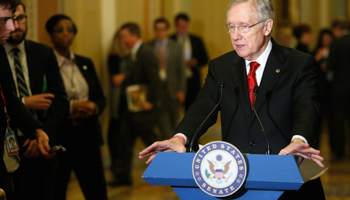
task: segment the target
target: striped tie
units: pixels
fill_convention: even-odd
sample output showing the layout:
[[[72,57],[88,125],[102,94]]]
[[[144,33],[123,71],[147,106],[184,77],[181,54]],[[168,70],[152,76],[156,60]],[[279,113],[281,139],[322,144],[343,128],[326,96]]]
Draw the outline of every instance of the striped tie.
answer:
[[[14,48],[13,50],[14,54],[14,60],[16,75],[17,79],[17,83],[18,91],[20,95],[20,98],[23,98],[29,96],[29,94],[26,82],[24,77],[23,70],[18,54],[19,50],[18,48]]]

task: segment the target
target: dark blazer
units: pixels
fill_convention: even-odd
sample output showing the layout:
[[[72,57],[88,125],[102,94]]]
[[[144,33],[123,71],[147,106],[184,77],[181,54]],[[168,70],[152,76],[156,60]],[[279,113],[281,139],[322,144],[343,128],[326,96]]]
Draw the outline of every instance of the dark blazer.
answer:
[[[83,76],[86,80],[89,88],[89,100],[95,103],[98,108],[98,114],[92,116],[87,119],[81,119],[81,121],[84,125],[89,126],[92,134],[96,134],[95,138],[98,143],[102,145],[103,144],[103,140],[101,126],[98,120],[98,116],[102,113],[105,108],[106,104],[106,99],[103,92],[101,85],[96,73],[94,65],[91,59],[82,56],[76,55],[75,56],[76,63],[80,70]],[[63,135],[57,135],[58,139],[56,140],[61,141],[65,140],[66,135],[62,134]],[[70,122],[70,119],[66,119],[65,124]],[[61,130],[64,131],[64,129],[69,127],[62,127]],[[67,108],[67,114],[68,112],[69,108]]]
[[[319,119],[319,105],[316,100],[316,87],[315,62],[312,56],[306,54],[289,48],[280,46],[272,39],[272,50],[267,61],[259,91],[257,95],[255,107],[268,136],[270,141],[271,151],[272,154],[278,154],[280,150],[289,144],[293,135],[301,135],[305,137],[311,145],[315,138],[315,132]],[[245,64],[245,60],[237,55],[236,51],[232,51],[211,61],[209,65],[209,70],[205,84],[198,95],[196,101],[190,108],[181,122],[178,127],[177,132],[183,133],[191,140],[195,131],[219,100],[220,94],[220,85],[224,85],[222,102],[218,108],[205,124],[200,134],[202,134],[212,125],[216,122],[218,111],[221,111],[222,140],[230,142],[243,152],[248,153],[265,154],[267,145],[258,122],[254,114],[251,110],[247,82],[247,74]]]
[[[151,102],[156,106],[158,106],[160,102],[159,103],[160,80],[158,73],[158,62],[154,54],[152,49],[149,45],[145,44],[141,44],[136,54],[136,58],[130,58],[127,68],[127,74],[123,83],[124,88],[130,85],[139,84],[145,84],[149,85],[149,94],[147,100]]]
[[[186,85],[185,68],[183,54],[183,50],[181,46],[177,44],[174,40],[170,39],[169,38],[167,46],[166,65],[167,81],[166,79],[167,87],[167,93],[171,99],[175,102],[177,101],[176,93],[181,92],[185,93],[186,91]],[[156,40],[152,40],[152,41],[148,43],[152,48],[155,55],[159,54],[156,51]]]
[[[311,54],[307,45],[301,44],[303,43],[298,42],[298,43],[295,49],[303,52],[309,54]]]
[[[52,101],[52,105],[51,106],[46,113],[46,115],[44,111],[36,111],[37,116],[39,121],[41,121],[44,125],[43,129],[48,135],[50,139],[50,144],[55,144],[54,139],[54,135],[63,121],[68,106],[66,93],[57,62],[56,57],[54,54],[53,49],[48,46],[28,40],[25,40],[25,46],[27,61],[28,70],[30,82],[30,88],[33,95],[38,94],[47,93],[51,93],[55,95],[55,97]],[[5,56],[7,63],[8,68],[9,66],[7,56],[5,51],[3,46],[1,46],[1,54],[5,53],[6,54],[1,57]],[[44,80],[44,76],[46,76],[46,82],[47,90],[43,91]],[[11,75],[11,82],[15,89],[15,83]],[[16,92],[16,89],[13,90]]]
[[[62,122],[66,113],[65,114],[65,109],[69,106],[66,102],[67,97],[63,82],[60,74],[56,58],[51,47],[41,44],[32,41],[26,40],[25,44],[30,81],[30,85],[32,94],[39,94],[43,93],[43,80],[44,74],[46,77],[47,91],[44,91],[46,93],[53,93],[56,97],[52,100],[52,104],[47,113],[45,118],[42,112],[37,112],[39,120],[43,122],[44,126],[44,131],[51,135],[55,134]]]
[[[334,41],[331,46],[328,60],[328,64],[327,67],[334,72],[334,76],[333,80],[332,91],[333,95],[341,95],[350,94],[350,66],[349,62],[350,48],[350,34],[347,34],[338,40]]]
[[[208,62],[208,58],[202,39],[189,33],[190,43],[191,41],[192,54],[192,58],[196,58],[198,62],[197,66],[191,68],[192,73],[192,77],[188,78],[187,81],[187,88],[186,99],[184,104],[185,106],[186,111],[195,100],[197,95],[202,86],[201,81],[200,68],[204,66]],[[171,38],[177,41],[177,35],[175,34],[170,37]]]
[[[16,133],[19,127],[27,137],[31,139],[36,139],[34,134],[36,129],[42,128],[42,124],[34,118],[32,114],[25,106],[17,96],[14,91],[15,91],[11,70],[10,70],[6,54],[2,46],[0,49],[0,81],[2,90],[6,100],[6,107],[11,119],[10,122],[11,127]],[[4,112],[4,106],[2,98],[0,98],[0,126],[1,128],[0,133],[0,137],[3,138],[6,130],[6,118]],[[1,157],[3,154],[3,142],[0,145],[0,151]]]
[[[196,87],[198,88],[199,85],[199,89],[201,87],[200,82],[200,73],[199,69],[208,63],[208,56],[203,42],[201,38],[196,36],[192,34],[189,34],[190,41],[191,43],[192,53],[192,57],[197,59],[198,63],[196,67],[192,67],[191,69],[193,74],[194,75],[190,78],[193,79],[200,84]],[[175,34],[173,35],[171,35],[170,38],[175,40],[176,42],[177,40],[177,35]],[[188,87],[190,88],[191,86],[189,85]]]
[[[192,34],[189,34],[190,39],[191,43],[192,53],[192,57],[197,59],[198,63],[197,67],[201,67],[208,63],[208,59],[207,52],[206,52],[204,44],[201,38]],[[177,34],[174,34],[169,37],[174,40],[177,41]],[[197,69],[198,71],[198,68]]]
[[[6,101],[6,105],[7,111],[10,117],[10,126],[15,132],[17,137],[17,128],[21,129],[26,136],[31,139],[35,139],[35,129],[42,128],[42,124],[34,118],[32,114],[17,97],[13,90],[10,77],[11,77],[11,71],[6,65],[7,60],[0,58],[0,81],[2,90]],[[3,138],[4,140],[7,125],[7,121],[5,116],[4,107],[4,103],[1,97],[0,100],[0,138],[2,138],[0,144],[0,188],[4,188],[5,192],[12,191],[11,187],[10,178],[7,172],[7,170],[3,161],[3,154],[4,146]],[[11,198],[13,194],[7,193],[8,198]]]

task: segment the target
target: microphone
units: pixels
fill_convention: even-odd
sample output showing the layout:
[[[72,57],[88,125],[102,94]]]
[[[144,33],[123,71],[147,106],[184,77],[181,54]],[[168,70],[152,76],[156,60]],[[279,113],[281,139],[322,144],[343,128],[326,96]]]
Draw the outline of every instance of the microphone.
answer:
[[[220,85],[220,98],[218,102],[211,112],[209,114],[200,125],[195,132],[193,137],[191,141],[189,150],[192,154],[194,152],[193,147],[194,143],[196,140],[198,134],[204,124],[216,109],[218,107],[222,100],[223,89],[224,85],[222,85],[224,84]]]
[[[255,86],[253,89],[254,95],[253,102],[252,106],[253,104],[253,110],[258,121],[262,130],[264,136],[267,143],[267,150],[266,154],[269,155],[270,155],[271,149],[270,150],[270,145],[268,136],[265,131],[265,130],[257,113],[255,108],[255,104],[256,96],[259,90],[259,86]]]

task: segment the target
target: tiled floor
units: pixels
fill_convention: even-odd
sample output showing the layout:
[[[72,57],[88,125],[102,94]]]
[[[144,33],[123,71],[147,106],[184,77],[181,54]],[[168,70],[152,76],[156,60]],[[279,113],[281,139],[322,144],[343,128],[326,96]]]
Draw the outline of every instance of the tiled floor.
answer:
[[[328,162],[330,169],[321,177],[327,200],[350,200],[350,159],[338,160],[333,160],[331,156],[328,141],[328,135],[326,131],[323,131],[321,138],[321,152]],[[140,200],[138,199],[147,200],[174,200],[179,199],[175,193],[170,187],[164,186],[152,186],[140,178],[147,166],[144,164],[145,160],[140,160],[135,156],[134,160],[133,177],[134,183],[132,187],[118,187],[116,188],[108,187],[108,195],[110,200]],[[84,198],[77,182],[73,177],[69,187],[67,195],[69,200],[83,200]],[[201,138],[201,143],[205,144],[205,143],[216,140],[220,140],[220,126],[215,124],[208,132],[208,133]],[[135,155],[144,148],[144,145],[138,140],[135,149]],[[111,174],[107,169],[105,173],[107,181],[111,180]]]

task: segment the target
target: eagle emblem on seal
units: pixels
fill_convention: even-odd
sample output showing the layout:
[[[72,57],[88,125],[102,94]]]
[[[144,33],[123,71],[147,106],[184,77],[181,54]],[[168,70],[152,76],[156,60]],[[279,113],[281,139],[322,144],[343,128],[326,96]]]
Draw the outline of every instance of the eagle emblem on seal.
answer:
[[[219,184],[220,184],[224,181],[222,180],[227,178],[224,176],[227,174],[230,168],[230,165],[232,161],[233,160],[229,161],[222,161],[222,157],[223,156],[219,155],[215,157],[218,162],[212,161],[208,159],[207,160],[209,164],[209,168],[213,176],[209,178],[211,178],[217,182]]]

